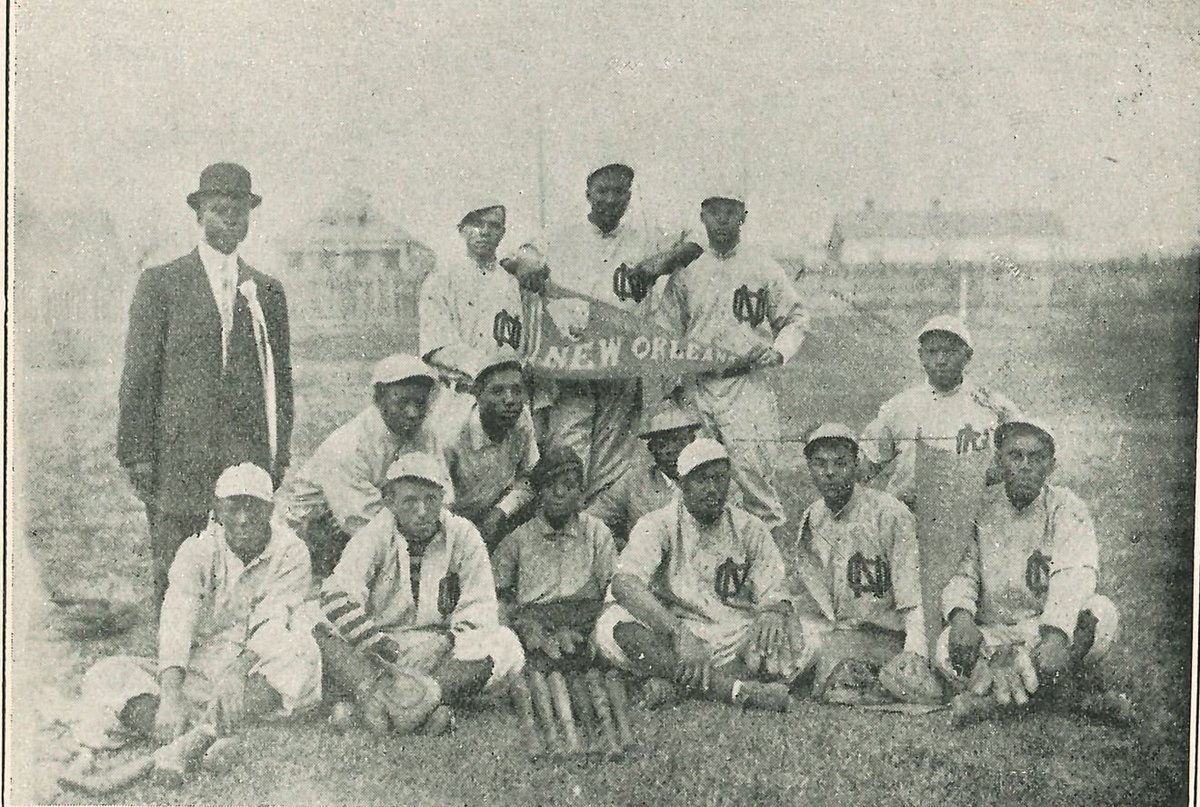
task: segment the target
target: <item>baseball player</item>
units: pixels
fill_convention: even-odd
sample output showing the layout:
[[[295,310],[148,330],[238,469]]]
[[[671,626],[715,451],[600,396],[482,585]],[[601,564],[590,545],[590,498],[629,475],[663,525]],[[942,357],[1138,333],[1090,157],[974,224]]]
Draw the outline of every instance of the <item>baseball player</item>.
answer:
[[[746,219],[745,192],[736,187],[713,192],[701,203],[701,220],[707,232],[708,248],[696,261],[672,274],[665,287],[659,316],[666,327],[696,342],[716,345],[741,358],[741,362],[724,371],[688,380],[683,394],[701,413],[706,427],[728,448],[743,507],[775,532],[786,520],[782,502],[773,485],[773,456],[780,437],[776,396],[763,370],[784,364],[794,356],[803,341],[807,320],[798,296],[781,266],[765,250],[741,242],[741,228]]]
[[[862,479],[869,480],[886,470],[886,490],[912,508],[916,506],[915,441],[918,437],[941,449],[959,454],[991,451],[996,426],[1021,416],[1019,410],[1009,399],[964,378],[965,368],[973,356],[972,337],[964,323],[955,316],[941,315],[926,322],[918,334],[918,357],[927,376],[927,382],[913,387],[887,401],[861,435]]]
[[[939,639],[935,657],[939,668],[953,681],[963,683],[983,661],[989,661],[999,652],[1020,654],[1032,662],[1034,677],[1027,668],[1020,681],[995,675],[993,690],[999,700],[1024,703],[1029,695],[1073,673],[1090,674],[1108,650],[1118,630],[1118,614],[1110,599],[1095,592],[1099,567],[1097,538],[1088,508],[1071,490],[1047,483],[1055,465],[1056,440],[1048,427],[1022,418],[998,426],[994,439],[1002,483],[987,490],[973,539],[969,542],[956,575],[949,580],[942,594],[942,609],[948,626]]]
[[[788,685],[796,672],[789,647],[790,601],[786,599],[783,560],[770,534],[760,519],[726,503],[731,474],[729,454],[719,442],[700,437],[685,448],[679,456],[680,495],[663,508],[648,514],[637,523],[618,559],[611,589],[615,603],[607,607],[597,623],[595,641],[602,655],[608,662],[657,679],[672,679],[694,696],[785,712],[789,707]]]
[[[653,279],[677,266],[664,257],[673,245],[668,237],[636,225],[625,216],[632,194],[634,171],[627,163],[612,160],[599,162],[586,179],[586,195],[590,210],[586,217],[552,234],[543,250],[551,282],[565,289],[649,318],[654,302]],[[642,405],[638,379],[613,379],[609,380],[541,382],[539,399],[550,403],[543,413],[545,424],[542,444],[558,443],[573,448],[586,465],[585,490],[588,501],[617,481],[641,459],[642,448],[627,425],[637,420]],[[547,299],[546,310],[563,333],[582,334],[590,318],[590,307],[585,299]],[[614,272],[623,265],[650,287],[644,296],[620,298],[614,293]]]
[[[531,663],[582,670],[591,665],[592,654],[588,643],[615,568],[617,554],[612,535],[601,520],[580,511],[583,497],[583,462],[573,450],[564,446],[550,446],[533,471],[532,480],[539,502],[537,516],[512,531],[501,543],[493,559],[493,571],[499,597],[508,623],[521,639]]]
[[[618,549],[622,549],[633,526],[645,515],[666,505],[678,492],[676,464],[679,454],[695,437],[701,426],[700,419],[692,409],[665,402],[649,419],[639,435],[644,441],[654,461],[626,474],[610,488],[600,493],[588,508],[589,513],[605,522],[613,533]]]
[[[446,510],[443,501],[448,485],[441,460],[429,454],[405,453],[387,470],[384,496],[387,507],[350,539],[338,564],[321,589],[320,604],[332,634],[380,669],[414,670],[432,678],[438,684],[438,700],[447,708],[523,666],[524,658],[517,636],[499,624],[495,589],[487,552],[477,530],[469,521]],[[363,682],[330,669],[338,685],[360,692]]]
[[[321,658],[303,607],[311,586],[309,555],[303,543],[287,525],[271,518],[273,483],[268,471],[246,462],[226,469],[216,481],[212,519],[206,528],[183,542],[171,566],[167,591],[160,615],[158,660],[121,656],[99,660],[84,676],[81,689],[84,712],[75,733],[82,744],[94,748],[116,748],[132,736],[155,736],[164,743],[182,735],[192,721],[216,717],[228,728],[250,717],[305,711],[321,702]]]
[[[437,269],[424,281],[419,302],[420,327],[419,340],[421,357],[438,370],[442,389],[435,401],[431,421],[443,442],[449,442],[474,402],[469,390],[472,374],[495,350],[494,326],[497,314],[503,310],[514,316],[520,316],[522,308],[519,283],[497,260],[497,251],[506,233],[506,207],[496,198],[478,196],[465,201],[457,228],[463,244],[456,254],[443,256]]]
[[[383,359],[374,366],[371,379],[373,402],[326,438],[296,476],[283,507],[288,521],[309,547],[316,576],[322,579],[331,572],[350,537],[385,509],[382,487],[387,470],[400,454],[416,451],[442,456],[442,448],[425,416],[436,394],[437,375],[416,357],[397,354]]]
[[[532,419],[526,406],[527,392],[520,362],[512,349],[493,347],[491,353],[482,359],[481,365],[472,368],[475,403],[464,422],[445,448],[446,462],[455,491],[454,512],[473,521],[491,552],[507,532],[511,518],[533,501],[528,476],[539,458]]]
[[[880,703],[894,698],[907,701],[937,701],[942,697],[942,685],[929,668],[921,600],[915,520],[911,512],[893,496],[855,483],[860,444],[847,426],[831,422],[812,431],[803,449],[811,476],[822,497],[807,508],[801,521],[798,569],[804,587],[819,611],[815,614],[798,613],[804,639],[798,663],[802,671],[814,670],[813,693],[819,698],[842,703]]]

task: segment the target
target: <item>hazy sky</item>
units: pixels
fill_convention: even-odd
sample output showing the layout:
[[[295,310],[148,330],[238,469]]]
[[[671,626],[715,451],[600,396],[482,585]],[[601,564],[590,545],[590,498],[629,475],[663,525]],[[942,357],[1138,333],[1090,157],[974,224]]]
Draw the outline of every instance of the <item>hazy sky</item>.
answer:
[[[1094,253],[1195,242],[1200,232],[1200,4],[1193,2],[979,3],[818,3],[606,3],[571,12],[577,4],[396,2],[324,2],[133,4],[37,0],[13,7],[12,176],[16,188],[42,207],[103,204],[134,239],[151,230],[187,228],[190,216],[182,200],[205,164],[224,158],[245,163],[265,200],[254,221],[250,254],[297,226],[348,182],[366,186],[385,210],[417,237],[436,244],[447,234],[465,195],[478,188],[509,201],[513,238],[536,230],[538,118],[543,121],[550,221],[582,214],[584,175],[602,154],[626,154],[637,169],[642,208],[670,221],[693,213],[704,183],[744,172],[751,187],[753,235],[775,244],[823,242],[834,214],[873,196],[880,207],[924,207],[937,196],[946,207],[1041,206],[1060,212],[1072,239]]]

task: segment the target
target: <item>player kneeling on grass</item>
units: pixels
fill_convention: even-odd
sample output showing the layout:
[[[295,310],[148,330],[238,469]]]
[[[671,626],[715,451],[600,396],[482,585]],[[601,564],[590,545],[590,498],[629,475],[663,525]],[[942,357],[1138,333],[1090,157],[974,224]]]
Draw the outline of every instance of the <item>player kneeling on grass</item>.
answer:
[[[795,674],[788,627],[792,604],[786,600],[783,560],[763,521],[727,503],[731,471],[726,448],[712,439],[700,438],[688,445],[677,459],[681,494],[665,507],[646,515],[638,522],[618,559],[611,589],[617,603],[608,607],[597,624],[596,642],[602,654],[611,662],[656,679],[672,679],[696,696],[784,712],[790,707],[787,683]]]
[[[831,702],[864,705],[898,700],[917,703],[937,703],[943,699],[942,681],[930,670],[924,630],[914,515],[894,496],[856,483],[860,444],[849,428],[841,424],[824,424],[810,435],[803,449],[812,479],[822,498],[808,507],[801,520],[799,568],[802,580],[820,615],[797,614],[803,635],[803,648],[795,648],[802,671],[814,670],[813,695]]]
[[[1096,663],[1105,655],[1117,632],[1118,616],[1112,601],[1096,592],[1098,544],[1088,507],[1070,490],[1046,483],[1055,466],[1055,438],[1045,426],[1022,420],[1001,425],[995,439],[1002,484],[987,490],[973,537],[966,547],[959,569],[943,589],[942,608],[949,625],[939,639],[936,656],[940,669],[968,693],[956,702],[956,717],[965,717],[972,697],[992,694],[996,703],[1024,705],[1034,693],[1056,692],[1082,709],[1121,719],[1128,705],[1123,698],[1103,692]]]
[[[486,685],[522,668],[523,654],[515,634],[499,625],[495,589],[486,549],[474,524],[444,509],[445,480],[442,461],[429,454],[411,453],[400,456],[388,470],[384,490],[386,508],[350,539],[334,571],[321,588],[321,606],[328,624],[318,625],[318,639],[331,679],[357,696],[366,723],[373,729],[437,733],[450,727],[451,706],[480,692]]]
[[[133,657],[114,657],[98,661],[85,675],[81,687],[84,712],[79,739],[85,746],[114,748],[131,736],[152,735],[164,743],[182,735],[193,722],[220,722],[225,730],[250,717],[306,710],[320,702],[321,658],[302,607],[312,584],[308,549],[287,525],[271,518],[272,480],[266,470],[248,463],[226,469],[216,482],[213,519],[202,532],[185,540],[174,559],[159,621],[159,662]]]

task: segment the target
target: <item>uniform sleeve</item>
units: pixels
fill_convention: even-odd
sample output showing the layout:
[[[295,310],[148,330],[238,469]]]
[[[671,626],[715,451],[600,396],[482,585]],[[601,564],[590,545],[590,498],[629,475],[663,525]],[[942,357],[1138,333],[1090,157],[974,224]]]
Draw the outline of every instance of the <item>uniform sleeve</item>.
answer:
[[[499,621],[496,588],[486,547],[478,531],[473,524],[467,522],[462,527],[467,532],[460,542],[459,574],[460,578],[460,599],[450,618],[451,630],[457,633],[497,625]]]
[[[860,449],[865,457],[872,462],[878,464],[884,464],[894,459],[898,453],[893,429],[891,424],[893,404],[889,401],[882,405],[877,415],[862,431],[860,437]]]
[[[208,583],[206,572],[209,566],[201,542],[189,538],[178,551],[169,571],[168,586],[160,612],[159,627],[159,672],[174,667],[186,670],[189,662],[197,620],[207,592]]]
[[[906,508],[900,504],[890,516],[890,541],[892,564],[892,579],[895,604],[898,610],[920,607],[922,601],[919,568],[919,556],[915,525],[915,516]]]
[[[785,571],[781,553],[766,527],[760,521],[749,522],[750,535],[751,563],[749,575],[752,586],[752,600],[760,608],[779,603],[787,597]]]
[[[250,615],[247,634],[247,647],[258,656],[266,657],[274,654],[290,640],[288,629],[292,614],[301,608],[308,596],[311,586],[311,561],[307,548],[298,540],[289,544],[280,562],[264,585],[264,597]]]
[[[667,525],[650,513],[638,521],[631,532],[628,542],[617,558],[615,573],[631,575],[649,586],[653,577],[665,559],[668,534]]]
[[[446,267],[441,267],[429,275],[422,286],[421,295],[418,303],[419,315],[419,350],[422,357],[428,356],[432,352],[448,346],[456,344],[460,341],[457,329],[450,286]]]
[[[167,308],[160,270],[146,270],[139,278],[129,312],[129,322],[125,350],[125,358],[119,392],[119,409],[116,447],[118,460],[123,467],[140,462],[155,462],[158,456],[155,434],[161,390],[162,363],[166,338]]]
[[[352,535],[364,526],[383,509],[382,492],[374,485],[368,460],[359,445],[332,456],[322,456],[317,463],[315,478],[324,492],[329,509],[348,534]]]
[[[519,423],[522,438],[521,455],[518,462],[516,475],[512,488],[496,505],[507,516],[511,516],[533,500],[534,494],[528,477],[540,458],[531,415],[526,408],[522,413]]]
[[[334,570],[322,585],[322,595],[335,592],[345,594],[350,600],[359,604],[364,604],[368,601],[370,585],[382,564],[383,546],[375,528],[357,530],[347,543]]]
[[[594,520],[592,526],[593,564],[592,573],[599,591],[603,592],[607,590],[616,569],[617,557],[617,551],[612,533],[602,521]]]
[[[948,581],[942,592],[942,617],[948,619],[952,611],[960,607],[973,615],[977,613],[980,581],[980,559],[977,534],[973,534],[965,547],[956,572]]]
[[[519,541],[520,526],[516,530],[503,538],[492,558],[492,570],[495,586],[498,594],[510,591],[514,594],[513,600],[518,598]]]
[[[784,358],[785,363],[796,354],[808,329],[808,318],[793,284],[787,276],[783,268],[773,259],[769,259],[771,264],[768,291],[767,317],[775,337],[774,347]]]
[[[1054,539],[1047,597],[1041,621],[1043,625],[1061,629],[1068,637],[1072,636],[1079,612],[1095,592],[1098,567],[1098,544],[1093,523],[1086,505],[1072,496],[1055,508],[1050,521]]]

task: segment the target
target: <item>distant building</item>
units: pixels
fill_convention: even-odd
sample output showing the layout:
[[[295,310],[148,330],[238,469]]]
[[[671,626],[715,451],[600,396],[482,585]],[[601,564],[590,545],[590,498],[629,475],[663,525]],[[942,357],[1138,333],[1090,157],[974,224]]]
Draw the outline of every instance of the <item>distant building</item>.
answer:
[[[843,265],[981,263],[987,264],[1061,262],[1064,258],[1064,229],[1061,219],[1052,212],[1034,209],[982,210],[945,210],[937,199],[924,211],[880,209],[868,198],[861,209],[845,212],[835,218],[827,245],[830,260]]]
[[[386,218],[372,206],[368,192],[352,187],[329,204],[315,219],[280,243],[283,261],[279,271],[288,293],[293,337],[297,339],[326,335],[358,336],[385,345],[387,350],[416,349],[418,329],[417,301],[421,284],[436,262],[433,252]]]

